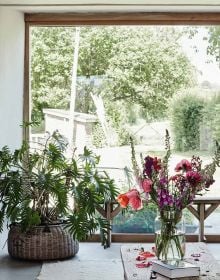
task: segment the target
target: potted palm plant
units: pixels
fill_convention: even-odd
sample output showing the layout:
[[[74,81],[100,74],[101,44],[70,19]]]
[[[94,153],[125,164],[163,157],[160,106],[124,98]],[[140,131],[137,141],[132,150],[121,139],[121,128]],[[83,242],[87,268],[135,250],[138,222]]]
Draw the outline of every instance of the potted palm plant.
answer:
[[[115,198],[117,191],[113,182],[105,172],[98,171],[97,166],[100,159],[85,147],[83,155],[76,156],[74,152],[70,159],[65,156],[65,152],[67,148],[67,142],[57,131],[48,136],[42,148],[38,150],[31,150],[29,143],[24,142],[20,148],[12,152],[7,146],[3,147],[0,151],[0,231],[3,231],[3,225],[5,218],[10,226],[8,238],[8,249],[9,253],[12,257],[35,260],[58,259],[74,256],[78,249],[78,240],[84,240],[92,233],[100,228],[103,246],[106,242],[106,235],[109,225],[107,221],[97,213],[96,209],[110,200]]]

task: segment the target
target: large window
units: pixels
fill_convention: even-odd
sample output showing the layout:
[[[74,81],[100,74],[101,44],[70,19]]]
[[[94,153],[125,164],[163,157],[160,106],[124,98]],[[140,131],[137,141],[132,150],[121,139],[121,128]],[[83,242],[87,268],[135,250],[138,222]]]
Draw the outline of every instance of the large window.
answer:
[[[220,124],[219,120],[220,104],[219,60],[220,44],[220,27],[216,25],[191,26],[191,25],[171,26],[158,24],[152,25],[117,26],[113,25],[101,26],[83,26],[79,27],[71,26],[41,26],[39,17],[37,25],[31,23],[30,32],[30,74],[31,118],[35,125],[31,129],[30,136],[34,148],[43,141],[45,132],[52,132],[57,129],[68,139],[70,129],[73,129],[72,136],[73,145],[80,154],[85,144],[100,155],[100,168],[106,170],[115,180],[120,189],[125,190],[134,183],[131,177],[131,169],[130,136],[134,139],[137,156],[153,155],[159,157],[164,154],[164,138],[166,129],[170,132],[172,147],[170,170],[171,175],[177,162],[183,158],[188,159],[193,155],[199,155],[205,164],[210,163],[215,147],[216,141],[220,141]],[[113,232],[132,233],[154,233],[153,222],[156,215],[156,210],[154,206],[148,204],[144,212],[120,214],[113,219]],[[186,211],[187,233],[198,233],[199,229],[197,219]],[[220,196],[220,167],[215,174],[215,182],[205,196]],[[205,225],[205,233],[217,233],[216,212],[209,217]],[[72,98],[74,98],[74,117],[70,116]],[[73,69],[77,65],[77,74],[74,78]]]

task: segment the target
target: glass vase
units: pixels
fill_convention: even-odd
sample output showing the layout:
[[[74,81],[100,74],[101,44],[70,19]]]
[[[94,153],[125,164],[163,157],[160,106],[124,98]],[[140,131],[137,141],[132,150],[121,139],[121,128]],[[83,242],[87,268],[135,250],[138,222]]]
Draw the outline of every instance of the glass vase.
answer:
[[[183,259],[185,254],[185,224],[182,212],[178,211],[172,211],[161,211],[155,220],[155,240],[156,254],[158,258],[163,261],[172,260],[178,261]]]

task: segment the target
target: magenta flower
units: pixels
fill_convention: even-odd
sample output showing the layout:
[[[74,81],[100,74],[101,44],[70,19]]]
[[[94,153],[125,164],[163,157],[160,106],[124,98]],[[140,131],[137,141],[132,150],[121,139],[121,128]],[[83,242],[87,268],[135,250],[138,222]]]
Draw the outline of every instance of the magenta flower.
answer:
[[[166,177],[162,177],[162,179],[161,177],[159,181],[161,185],[165,185],[169,182],[168,181]]]
[[[149,156],[148,156],[144,158],[146,159],[145,160],[143,174],[146,175],[150,178],[152,178],[153,171],[154,172],[158,172],[161,168],[161,159],[156,158],[158,157],[153,158]]]
[[[190,171],[186,173],[186,178],[189,183],[193,186],[195,186],[199,184],[201,182],[202,178],[202,177],[198,172],[194,171]]]

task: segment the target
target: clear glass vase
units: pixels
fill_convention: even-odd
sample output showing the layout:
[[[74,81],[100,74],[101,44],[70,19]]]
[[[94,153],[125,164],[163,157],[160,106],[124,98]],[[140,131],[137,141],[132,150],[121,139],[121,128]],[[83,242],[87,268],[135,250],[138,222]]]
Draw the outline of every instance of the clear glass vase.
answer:
[[[158,258],[163,261],[172,260],[183,260],[185,253],[185,224],[182,212],[173,211],[173,210],[171,211],[161,211],[155,220],[155,238],[156,254]]]

